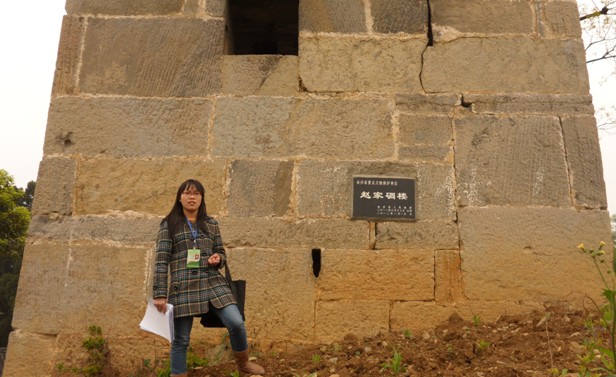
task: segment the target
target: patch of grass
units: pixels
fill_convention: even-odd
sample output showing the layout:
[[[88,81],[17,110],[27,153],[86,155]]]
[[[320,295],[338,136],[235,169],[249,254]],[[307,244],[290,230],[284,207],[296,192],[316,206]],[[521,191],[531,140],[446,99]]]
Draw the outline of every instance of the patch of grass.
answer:
[[[384,370],[390,370],[393,375],[397,376],[401,373],[402,369],[402,357],[400,353],[395,349],[391,359],[381,365],[383,371]]]

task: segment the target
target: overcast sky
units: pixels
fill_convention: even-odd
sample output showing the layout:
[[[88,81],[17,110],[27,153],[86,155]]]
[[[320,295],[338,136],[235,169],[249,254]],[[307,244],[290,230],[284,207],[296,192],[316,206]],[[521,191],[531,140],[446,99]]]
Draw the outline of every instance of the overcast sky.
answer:
[[[15,179],[16,184],[21,187],[25,187],[28,181],[37,179],[38,165],[42,158],[43,143],[60,32],[65,0],[17,0],[4,1],[0,15],[0,45],[2,53],[0,60],[0,168],[8,171]],[[612,77],[607,83],[604,79],[610,72],[614,72],[614,66],[609,63],[594,63],[589,66],[589,73],[591,81],[591,90],[596,109],[602,106],[611,107],[616,103],[616,78]],[[604,173],[608,194],[608,205],[611,213],[616,213],[616,128],[611,132],[600,132],[600,141],[602,150]]]

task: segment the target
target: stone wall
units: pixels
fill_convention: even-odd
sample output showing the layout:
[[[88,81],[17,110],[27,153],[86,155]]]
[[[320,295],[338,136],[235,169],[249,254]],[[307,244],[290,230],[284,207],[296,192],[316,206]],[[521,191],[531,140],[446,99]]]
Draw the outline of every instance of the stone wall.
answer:
[[[126,370],[167,351],[165,342],[138,329],[149,293],[155,237],[160,219],[170,210],[178,184],[191,176],[205,183],[208,211],[219,220],[234,276],[249,281],[246,312],[249,337],[263,347],[337,340],[349,333],[365,336],[388,330],[431,328],[455,312],[468,319],[475,315],[489,321],[501,315],[540,309],[546,301],[576,301],[585,294],[598,295],[599,286],[591,261],[576,251],[576,245],[611,239],[599,148],[575,1],[524,0],[301,0],[299,6],[299,56],[224,55],[225,0],[67,0],[37,191],[18,291],[5,375],[52,375],[57,364],[75,359],[89,324],[101,326],[110,343],[112,362]],[[417,181],[417,222],[351,221],[351,176],[360,174],[410,177]],[[318,278],[313,275],[311,249],[322,249],[322,269]],[[196,328],[195,337],[215,342],[223,332]]]

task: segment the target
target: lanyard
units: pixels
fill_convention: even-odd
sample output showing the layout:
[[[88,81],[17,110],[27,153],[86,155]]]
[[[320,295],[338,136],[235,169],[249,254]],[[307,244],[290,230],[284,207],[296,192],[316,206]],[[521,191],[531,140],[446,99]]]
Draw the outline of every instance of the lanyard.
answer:
[[[191,223],[186,216],[186,221],[190,229],[191,234],[193,241],[193,247],[196,248],[197,248],[197,241],[198,231],[198,227],[193,228],[192,224]]]

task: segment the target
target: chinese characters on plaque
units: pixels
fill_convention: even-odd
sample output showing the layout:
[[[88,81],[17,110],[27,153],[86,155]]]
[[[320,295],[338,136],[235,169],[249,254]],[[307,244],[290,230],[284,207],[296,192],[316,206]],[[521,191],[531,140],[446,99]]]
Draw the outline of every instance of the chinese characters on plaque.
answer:
[[[416,221],[415,190],[415,180],[407,178],[389,177],[361,176],[353,176],[353,199],[352,218],[397,220]]]

